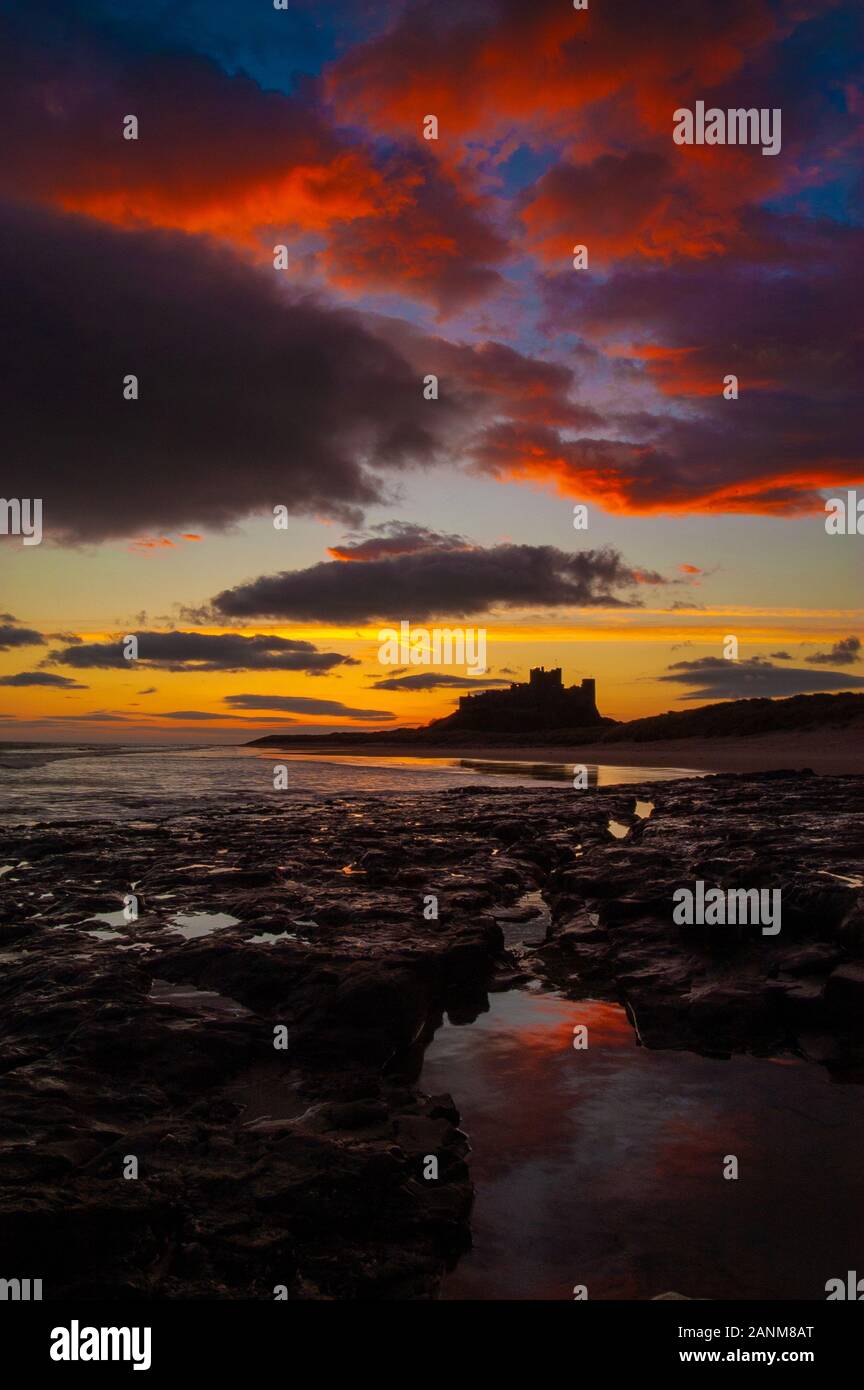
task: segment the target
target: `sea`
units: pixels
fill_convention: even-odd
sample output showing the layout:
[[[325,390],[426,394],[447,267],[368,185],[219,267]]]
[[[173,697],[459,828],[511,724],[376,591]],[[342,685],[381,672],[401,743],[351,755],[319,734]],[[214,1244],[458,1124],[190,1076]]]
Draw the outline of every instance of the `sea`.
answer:
[[[574,761],[524,762],[492,758],[446,757],[426,758],[331,754],[304,754],[246,746],[206,745],[175,746],[131,744],[8,744],[0,745],[0,823],[11,824],[181,814],[191,809],[222,808],[232,801],[283,800],[356,794],[392,795],[473,785],[528,787],[573,786]],[[588,764],[588,786],[626,785],[698,775],[698,770]],[[273,787],[276,764],[288,769],[279,779],[287,785],[277,790]]]

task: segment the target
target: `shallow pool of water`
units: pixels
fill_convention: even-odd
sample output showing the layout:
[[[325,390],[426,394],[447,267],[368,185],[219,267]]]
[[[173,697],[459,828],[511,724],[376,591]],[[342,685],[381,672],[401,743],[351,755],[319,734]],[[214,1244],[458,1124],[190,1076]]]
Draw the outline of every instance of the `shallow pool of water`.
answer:
[[[110,927],[124,925],[128,925],[135,920],[128,915],[126,909],[122,909],[117,911],[94,914],[85,920],[90,921],[101,922]],[[92,932],[88,934],[96,934]]]
[[[162,1005],[171,1005],[187,1011],[198,1010],[211,1014],[222,1015],[232,1019],[250,1015],[250,1010],[235,1000],[214,991],[204,990],[187,983],[169,981],[154,977],[151,982],[149,997],[155,1003]]]
[[[554,994],[516,990],[491,996],[489,1011],[469,1025],[442,1024],[426,1053],[421,1083],[431,1093],[452,1092],[472,1145],[471,1169],[477,1192],[472,1224],[475,1245],[444,1282],[443,1299],[570,1300],[576,1285],[587,1285],[589,1299],[648,1299],[671,1290],[699,1299],[825,1299],[825,1282],[864,1265],[864,1186],[861,1182],[864,1089],[832,1083],[823,1069],[790,1057],[716,1060],[681,1051],[651,1051],[638,1046],[623,1008],[598,1000],[567,1001]],[[724,1179],[724,1164],[731,1154],[738,1159],[739,1179]],[[588,1047],[574,1049],[574,1030],[586,1025]]]
[[[170,924],[171,930],[181,935],[187,939],[194,939],[211,934],[227,927],[239,924],[240,920],[226,913],[219,913],[198,912],[189,914],[177,914],[171,918]]]

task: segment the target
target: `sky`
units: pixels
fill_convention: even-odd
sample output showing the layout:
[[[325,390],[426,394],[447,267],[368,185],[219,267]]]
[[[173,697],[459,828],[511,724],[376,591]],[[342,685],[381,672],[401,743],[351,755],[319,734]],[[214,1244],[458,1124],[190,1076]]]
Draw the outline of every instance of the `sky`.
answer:
[[[550,0],[337,0],[45,0],[0,0],[0,120],[7,139],[0,177],[2,495],[0,549],[0,739],[237,743],[259,734],[416,726],[451,712],[461,693],[526,678],[532,665],[562,666],[566,684],[594,676],[601,713],[624,720],[721,699],[863,689],[864,535],[826,529],[828,499],[864,499],[860,425],[862,289],[860,7],[817,0],[664,3]],[[400,625],[484,630],[488,670],[380,662],[381,631]],[[677,143],[675,111],[775,112],[780,149],[763,154],[763,144]],[[28,545],[6,517],[8,499],[40,499],[41,543]]]

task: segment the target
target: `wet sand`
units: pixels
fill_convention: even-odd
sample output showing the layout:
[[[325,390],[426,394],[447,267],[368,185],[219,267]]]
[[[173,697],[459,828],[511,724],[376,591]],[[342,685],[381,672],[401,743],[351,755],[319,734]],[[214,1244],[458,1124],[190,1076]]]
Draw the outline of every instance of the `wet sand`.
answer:
[[[791,732],[735,738],[683,739],[652,742],[615,742],[569,745],[552,743],[516,746],[478,741],[464,745],[421,743],[368,744],[325,742],[293,746],[287,738],[283,750],[307,756],[319,754],[414,758],[461,758],[558,763],[582,762],[645,767],[681,768],[713,772],[749,772],[809,768],[824,775],[864,774],[864,740],[859,729]]]

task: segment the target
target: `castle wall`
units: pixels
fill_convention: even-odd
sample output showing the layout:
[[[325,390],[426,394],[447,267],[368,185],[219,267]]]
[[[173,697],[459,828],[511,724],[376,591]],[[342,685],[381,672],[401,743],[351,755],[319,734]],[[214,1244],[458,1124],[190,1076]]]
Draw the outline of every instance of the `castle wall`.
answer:
[[[594,679],[584,679],[580,686],[563,687],[561,668],[546,671],[542,668],[534,668],[530,673],[529,683],[513,683],[507,690],[494,690],[467,695],[460,698],[458,712],[447,719],[447,726],[483,731],[520,733],[524,731],[574,727],[586,727],[602,722],[596,706],[596,688]]]

